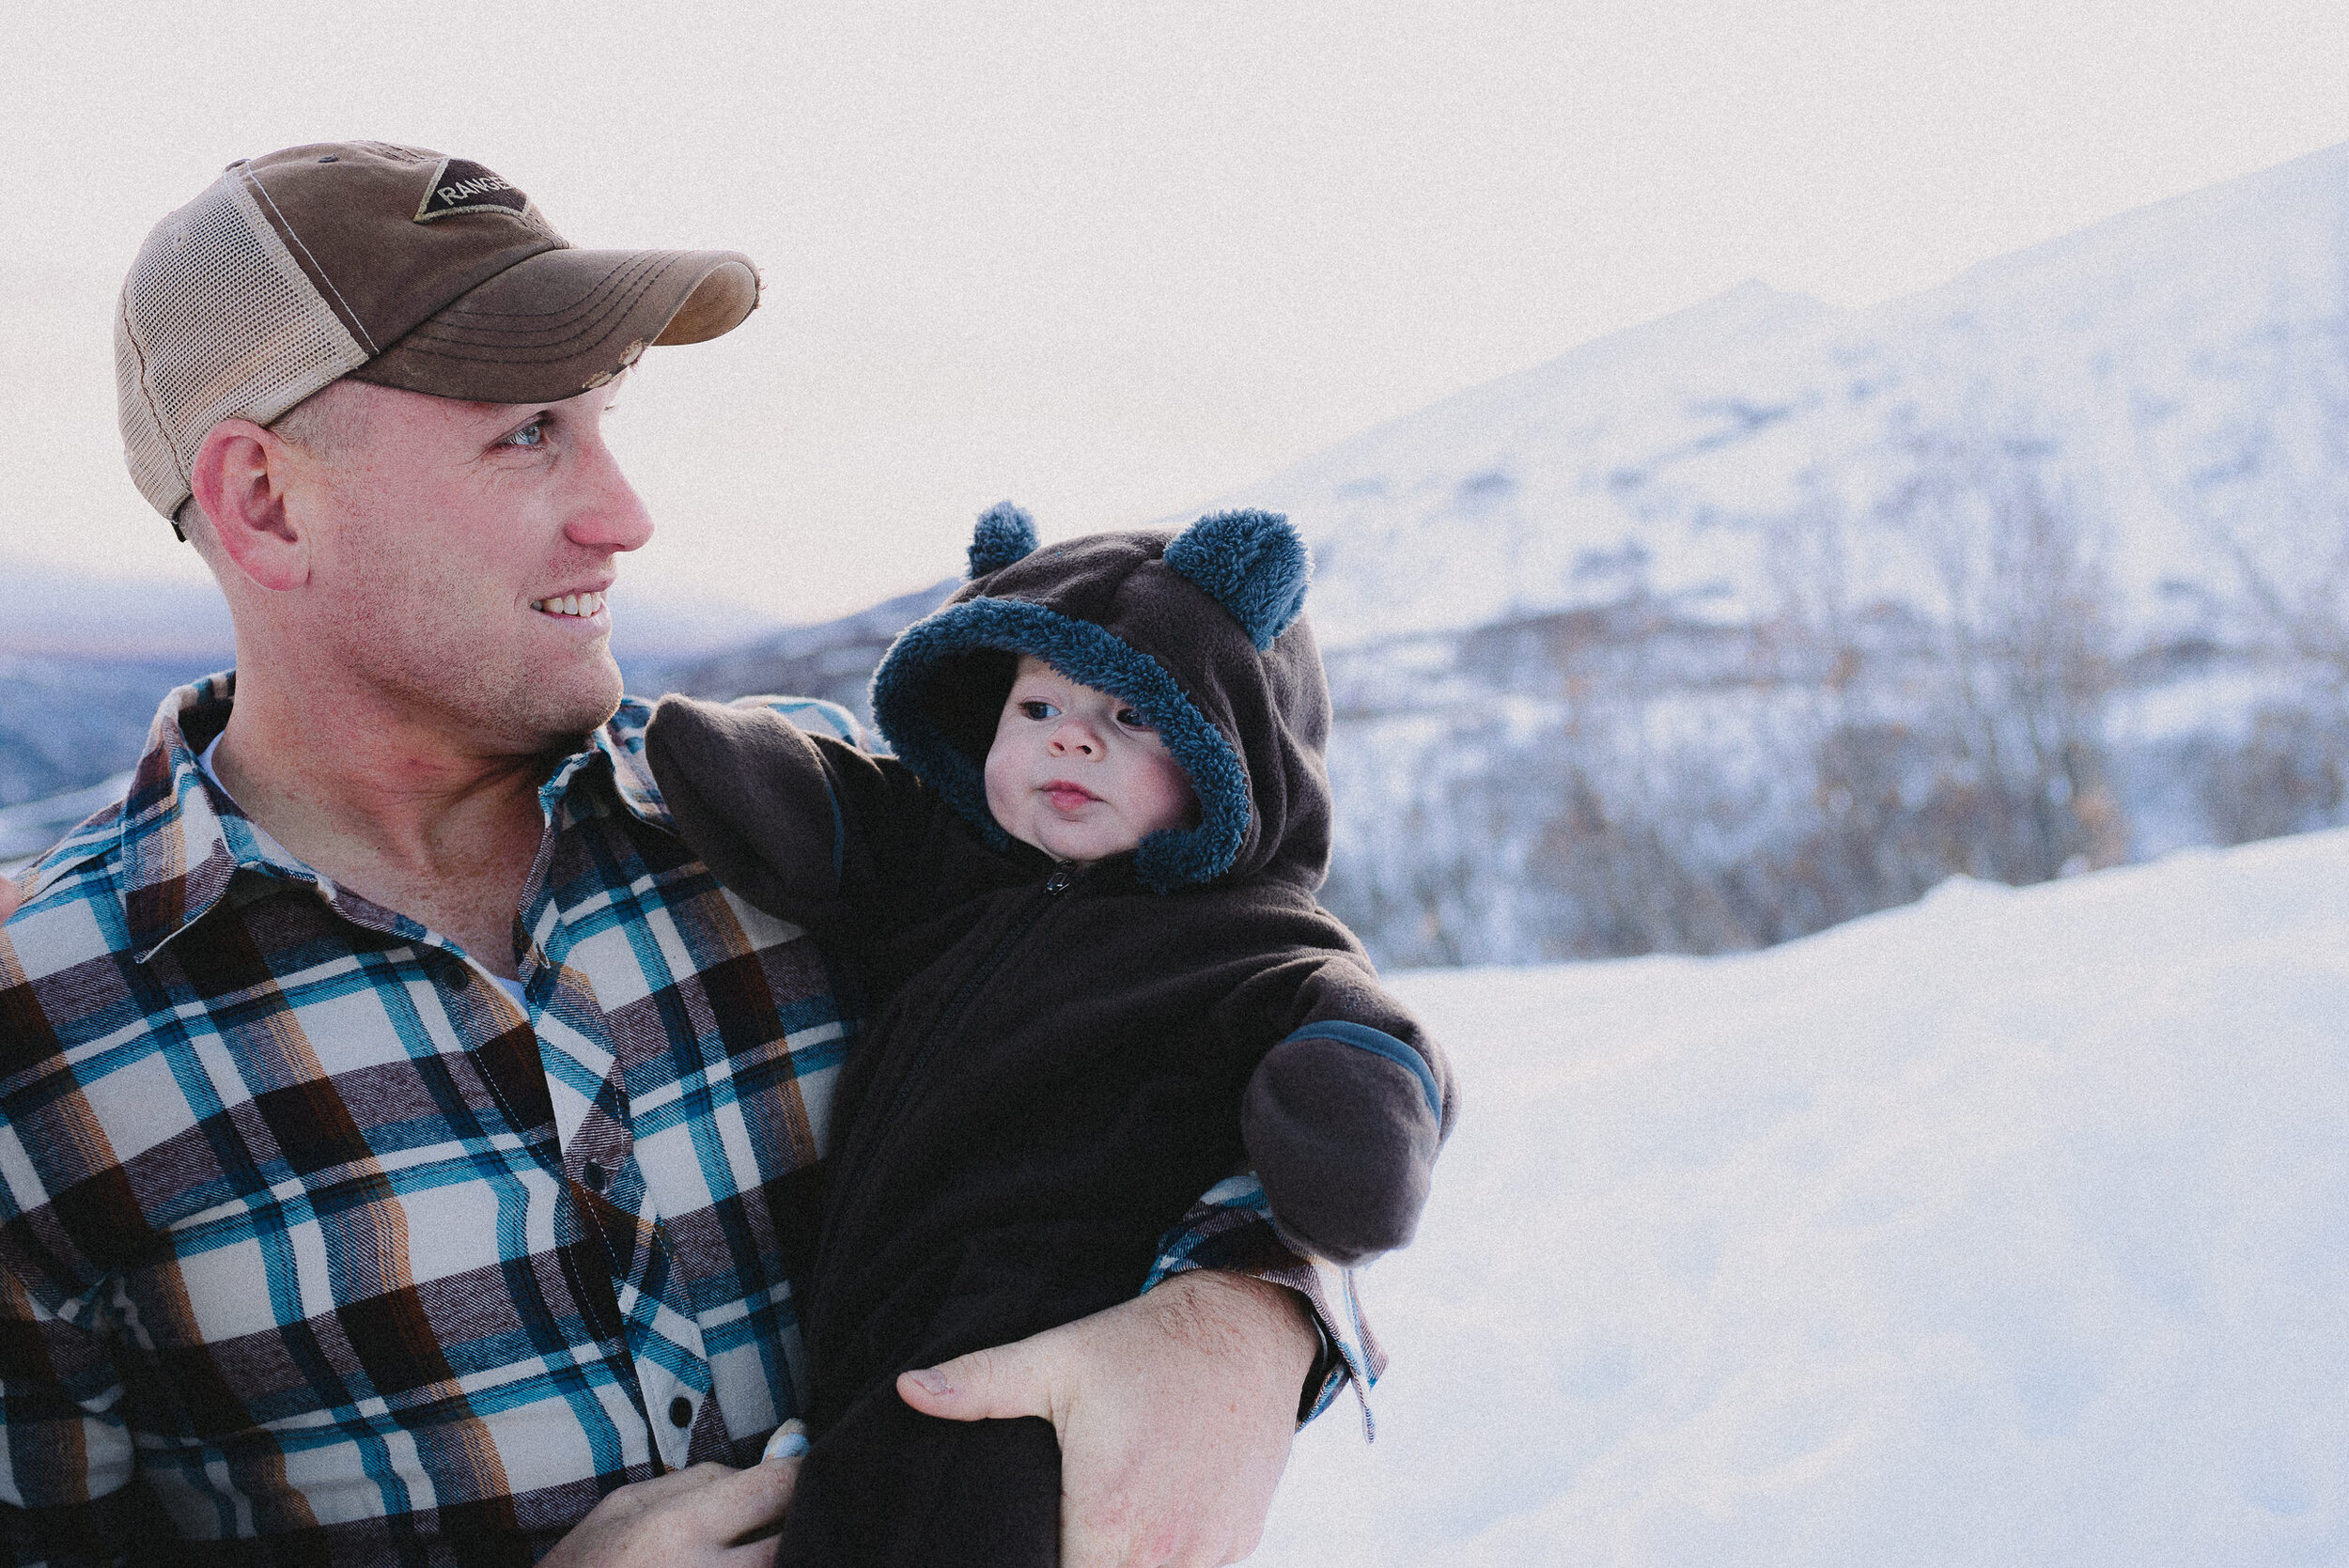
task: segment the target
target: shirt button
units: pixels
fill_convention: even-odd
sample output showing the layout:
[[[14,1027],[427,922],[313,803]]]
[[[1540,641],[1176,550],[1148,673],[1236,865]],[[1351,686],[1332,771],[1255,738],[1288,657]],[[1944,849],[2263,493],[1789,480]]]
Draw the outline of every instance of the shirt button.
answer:
[[[691,1402],[683,1395],[674,1399],[669,1410],[669,1415],[672,1424],[681,1429],[690,1426],[692,1417],[692,1407]]]
[[[592,1159],[583,1162],[583,1174],[586,1185],[592,1191],[600,1192],[606,1189],[611,1176],[603,1165]]]

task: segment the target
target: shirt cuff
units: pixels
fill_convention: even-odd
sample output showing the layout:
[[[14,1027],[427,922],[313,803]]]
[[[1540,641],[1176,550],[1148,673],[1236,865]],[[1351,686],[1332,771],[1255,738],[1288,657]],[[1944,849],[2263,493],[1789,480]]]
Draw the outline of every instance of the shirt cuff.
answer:
[[[1323,1346],[1300,1397],[1300,1424],[1326,1410],[1346,1384],[1354,1386],[1366,1440],[1376,1435],[1368,1394],[1387,1364],[1361,1306],[1354,1271],[1293,1250],[1277,1234],[1261,1186],[1252,1172],[1220,1183],[1197,1203],[1180,1226],[1163,1240],[1160,1254],[1143,1286],[1145,1291],[1170,1276],[1200,1267],[1247,1275],[1297,1290],[1308,1302]]]

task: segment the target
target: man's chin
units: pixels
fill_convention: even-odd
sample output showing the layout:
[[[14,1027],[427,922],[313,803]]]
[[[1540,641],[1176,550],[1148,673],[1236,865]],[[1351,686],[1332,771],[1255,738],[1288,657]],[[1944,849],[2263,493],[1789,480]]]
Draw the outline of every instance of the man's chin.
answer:
[[[608,689],[582,698],[578,703],[570,706],[557,728],[556,738],[572,738],[591,734],[599,729],[612,719],[619,707],[623,694],[621,679],[615,668]]]
[[[559,686],[552,682],[525,689],[497,728],[502,741],[519,754],[568,749],[606,723],[617,710],[623,694],[622,679],[615,664],[605,655],[600,671],[580,671]]]

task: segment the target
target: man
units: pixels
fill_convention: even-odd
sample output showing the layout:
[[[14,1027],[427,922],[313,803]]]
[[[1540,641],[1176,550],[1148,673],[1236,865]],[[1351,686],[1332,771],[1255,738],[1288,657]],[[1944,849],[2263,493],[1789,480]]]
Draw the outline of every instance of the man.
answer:
[[[714,338],[755,307],[756,273],[732,252],[583,252],[563,241],[521,192],[479,164],[381,144],[333,144],[241,162],[153,233],[126,282],[117,348],[127,454],[143,493],[204,554],[236,618],[238,669],[167,700],[123,805],[87,823],[37,866],[0,939],[0,1521],[16,1561],[754,1563],[787,1501],[794,1465],[757,1458],[800,1386],[789,1269],[806,1258],[832,1083],[851,1025],[804,937],[726,895],[675,838],[641,761],[643,706],[622,703],[602,597],[651,525],[601,439],[611,392],[647,346]],[[1305,1386],[1321,1400],[1361,1354],[1303,1304],[1330,1295],[1272,1238],[1248,1182],[1221,1186],[1168,1243],[1155,1289],[1090,1320],[905,1379],[908,1402],[951,1419],[1048,1416],[1065,1452],[1064,1550],[1071,1565],[1229,1562],[1253,1546]],[[845,728],[846,715],[804,703],[795,716]]]

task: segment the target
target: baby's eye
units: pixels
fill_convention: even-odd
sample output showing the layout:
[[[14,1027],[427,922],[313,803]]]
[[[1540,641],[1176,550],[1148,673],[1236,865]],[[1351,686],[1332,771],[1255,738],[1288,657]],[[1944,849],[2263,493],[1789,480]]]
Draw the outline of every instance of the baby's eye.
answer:
[[[1032,721],[1042,722],[1057,716],[1057,711],[1051,704],[1038,700],[1026,700],[1018,705],[1022,713]]]
[[[1115,716],[1116,722],[1123,727],[1143,731],[1155,729],[1153,725],[1134,709],[1128,707],[1119,709]]]

